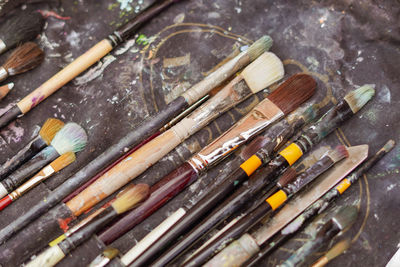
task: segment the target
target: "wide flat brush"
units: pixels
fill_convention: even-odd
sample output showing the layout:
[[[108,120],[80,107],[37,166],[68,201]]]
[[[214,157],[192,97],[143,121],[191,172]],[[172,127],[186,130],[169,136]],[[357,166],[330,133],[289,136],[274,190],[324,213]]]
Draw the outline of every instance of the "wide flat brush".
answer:
[[[311,267],[322,267],[324,266],[335,258],[342,254],[343,253],[350,247],[351,241],[350,239],[347,239],[343,240],[334,245],[326,254],[315,262]]]
[[[16,48],[7,60],[4,65],[0,67],[0,81],[4,81],[7,77],[17,75],[28,71],[35,68],[43,62],[44,58],[44,53],[42,49],[35,43],[31,42],[28,42]]]
[[[138,214],[142,214],[146,206],[148,211],[154,211],[198,178],[207,169],[214,166],[247,141],[255,136],[276,121],[280,119],[306,100],[314,93],[315,86],[308,86],[308,82],[314,82],[310,76],[306,75],[296,75],[290,78],[273,92],[264,100],[259,103],[255,108],[228,130],[182,165],[169,174],[153,187],[151,197],[145,202],[140,211],[133,211],[127,214],[127,217],[122,219],[100,236],[102,241],[108,244],[114,240],[123,233],[127,231],[137,223]],[[266,144],[270,154],[272,148],[272,142]],[[287,98],[282,98],[283,94]],[[285,104],[290,102],[290,106]]]
[[[124,137],[69,178],[68,181],[59,186],[53,191],[51,195],[47,196],[46,201],[39,202],[17,220],[13,222],[7,227],[0,231],[0,244],[6,240],[29,223],[40,216],[58,203],[80,186],[102,170],[111,163],[123,155],[126,148],[130,149],[156,132],[173,118],[190,105],[195,102],[197,95],[200,99],[201,96],[228,79],[232,75],[255,59],[272,45],[272,39],[268,36],[263,36],[247,49],[217,69],[200,82],[186,91],[192,91],[190,94],[186,93],[170,103],[156,115],[150,117],[139,126],[130,132]],[[185,98],[188,95],[192,96]]]
[[[0,200],[0,211],[22,196],[24,194],[30,190],[43,181],[50,177],[54,174],[66,167],[76,160],[74,152],[67,152],[59,157],[44,168],[38,173],[23,184],[12,192]]]
[[[242,208],[244,204],[249,201],[278,176],[289,166],[293,165],[302,155],[310,150],[314,145],[318,143],[326,136],[348,119],[371,99],[374,94],[374,89],[367,85],[347,94],[343,100],[333,107],[317,122],[306,128],[295,141],[282,150],[276,157],[265,166],[252,175],[248,183],[244,184],[223,202],[219,202],[217,207],[193,229],[185,223],[190,217],[186,216],[177,223],[174,228],[157,241],[161,243],[164,242],[165,246],[153,246],[141,256],[146,258],[145,254],[157,255],[157,250],[164,250],[166,245],[175,240],[180,235],[191,229],[189,233],[166,252],[157,260],[155,265],[159,266],[171,261],[196,240],[202,236],[209,230],[235,212]],[[232,188],[231,184],[236,182],[241,177],[249,176],[258,168],[247,168],[248,173],[242,169],[240,173],[235,173],[226,180],[227,188]],[[177,227],[178,234],[175,237],[175,227]],[[214,194],[210,194],[207,198],[211,198]],[[150,257],[145,261],[150,261]],[[260,159],[258,165],[260,167]]]
[[[36,267],[38,266],[43,267],[48,267],[56,265],[60,261],[68,254],[98,231],[104,227],[119,215],[129,210],[142,201],[148,196],[149,190],[149,186],[145,184],[140,184],[136,185],[131,185],[121,192],[118,195],[114,202],[93,220],[81,230],[54,246],[48,248],[25,266]]]
[[[13,88],[14,87],[14,83],[10,82],[12,83],[5,84],[7,85],[0,86],[0,100],[4,98]]]
[[[206,262],[211,256],[217,253],[229,244],[233,240],[237,238],[242,234],[247,231],[261,221],[262,218],[281,207],[283,205],[299,191],[330,168],[336,163],[348,156],[347,150],[344,146],[340,146],[330,152],[305,171],[298,175],[295,170],[292,170],[288,176],[296,177],[293,181],[289,183],[281,189],[276,192],[271,196],[268,197],[251,211],[242,217],[213,241],[198,251],[190,260],[185,262],[185,266],[199,266]]]
[[[50,144],[57,132],[61,130],[64,126],[64,122],[55,118],[51,118],[46,120],[46,121],[41,128],[37,137],[32,140],[14,156],[3,164],[0,168],[0,181],[15,170],[24,163]]]
[[[32,10],[22,12],[16,14],[11,17],[6,19],[4,23],[0,27],[0,54],[1,54],[10,49],[13,48],[19,44],[30,40],[36,38],[41,32],[45,22],[45,20],[39,12],[32,12]]]
[[[0,197],[2,198],[12,191],[18,186],[46,165],[60,156],[68,152],[73,152],[75,153],[83,150],[87,142],[87,137],[86,133],[82,127],[75,123],[68,123],[59,131],[58,131],[51,142],[51,145],[43,149],[30,160],[21,166],[4,180],[0,182]]]

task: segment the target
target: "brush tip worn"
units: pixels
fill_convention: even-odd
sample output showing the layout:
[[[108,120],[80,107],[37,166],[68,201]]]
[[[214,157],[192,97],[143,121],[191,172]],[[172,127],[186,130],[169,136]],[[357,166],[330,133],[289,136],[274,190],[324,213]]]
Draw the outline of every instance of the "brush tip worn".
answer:
[[[288,114],[293,111],[312,96],[316,89],[316,82],[312,76],[305,74],[296,74],[288,78],[285,82],[284,82],[273,92],[268,96],[269,100],[273,102],[277,106],[281,109],[284,114]]]
[[[9,90],[12,90],[13,89],[15,84],[12,82],[7,84]]]
[[[111,260],[112,259],[116,257],[119,253],[119,250],[115,248],[109,247],[105,249],[102,254],[107,258]]]
[[[37,67],[39,65],[43,62],[44,58],[44,53],[42,49],[35,43],[31,42],[28,42],[16,48],[7,60],[3,66],[7,71],[7,73],[11,76],[23,73]]]
[[[337,162],[343,159],[348,157],[349,155],[349,153],[347,147],[343,145],[339,145],[333,150],[328,152],[328,156],[332,159],[332,161],[336,163]]]
[[[366,84],[355,90],[348,93],[343,99],[347,102],[351,109],[353,113],[356,113],[374,96],[375,92],[375,85],[373,84]]]
[[[341,230],[347,229],[349,227],[354,223],[357,218],[358,214],[358,210],[356,206],[354,205],[350,205],[352,206],[345,206],[340,209],[332,218],[333,221],[339,228]]]
[[[52,162],[50,164],[55,171],[56,172],[57,172],[66,167],[72,163],[76,160],[76,157],[74,152],[68,152],[60,156]]]
[[[78,152],[84,149],[87,143],[87,135],[85,131],[82,127],[75,123],[67,123],[62,129],[58,131],[51,142],[51,146],[53,146],[60,155],[64,154],[67,152]]]
[[[278,186],[280,187],[284,187],[294,181],[298,174],[295,169],[290,167],[284,172],[278,181]]]
[[[384,146],[382,149],[382,151],[383,149],[386,153],[390,151],[394,148],[395,144],[395,141],[393,140],[389,140]]]
[[[41,128],[39,132],[40,137],[45,141],[47,145],[49,145],[58,131],[60,131],[64,126],[64,122],[63,122],[60,120],[53,118],[48,118]]]
[[[327,257],[329,261],[340,255],[344,252],[350,247],[351,241],[350,239],[346,239],[341,241],[336,244],[327,252],[325,256]]]
[[[150,189],[149,185],[145,184],[139,184],[135,185],[131,185],[126,188],[119,193],[118,194],[115,200],[111,205],[118,214],[124,213],[125,212],[132,208],[137,204],[143,201],[148,198],[150,190]]]
[[[241,74],[252,92],[256,93],[262,90],[283,78],[284,73],[284,69],[282,61],[274,54],[270,52],[265,52],[261,55],[244,69]]]
[[[256,59],[258,57],[264,52],[269,50],[271,47],[273,43],[273,41],[271,37],[267,35],[264,35],[256,41],[249,47],[247,51],[246,51],[252,61]]]

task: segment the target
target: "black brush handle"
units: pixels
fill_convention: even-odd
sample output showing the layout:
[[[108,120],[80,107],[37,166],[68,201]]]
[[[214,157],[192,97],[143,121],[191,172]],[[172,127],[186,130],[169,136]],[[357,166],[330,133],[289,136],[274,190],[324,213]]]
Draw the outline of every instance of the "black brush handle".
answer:
[[[0,121],[0,129],[1,129],[6,126],[12,121],[16,119],[18,117],[24,114],[22,112],[17,105],[16,105],[10,109],[2,115],[1,114]]]
[[[14,156],[6,162],[0,167],[0,181],[4,179],[8,175],[14,171],[20,166],[30,159],[36,154],[40,151],[47,146],[47,143],[39,136],[22,149]]]

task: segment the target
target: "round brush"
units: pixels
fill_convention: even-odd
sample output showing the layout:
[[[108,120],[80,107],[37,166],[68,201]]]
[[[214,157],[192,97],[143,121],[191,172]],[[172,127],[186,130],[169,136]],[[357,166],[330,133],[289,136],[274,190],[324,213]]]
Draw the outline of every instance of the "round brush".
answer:
[[[4,98],[11,90],[14,86],[14,83],[8,83],[8,84],[1,86],[0,87],[0,100]]]
[[[322,257],[315,262],[311,267],[322,267],[324,266],[332,260],[343,253],[350,247],[351,241],[350,239],[346,239],[339,242],[335,245]]]
[[[44,52],[37,44],[32,42],[29,42],[22,45],[15,49],[8,59],[4,65],[0,67],[0,81],[4,81],[7,77],[17,75],[28,71],[36,67],[42,63],[44,59]]]
[[[6,162],[0,166],[0,181],[15,170],[24,163],[30,159],[41,150],[49,145],[58,131],[60,131],[64,126],[64,122],[55,118],[51,118],[46,120],[39,132],[38,136],[32,140],[23,148],[19,152]]]
[[[75,123],[67,123],[55,136],[52,141],[51,145],[42,150],[34,157],[19,168],[0,183],[0,197],[4,197],[6,195],[23,182],[23,181],[31,176],[46,165],[61,155],[71,151],[76,152],[83,150],[87,142],[87,136],[85,131],[82,127]]]
[[[48,267],[56,265],[60,261],[69,253],[78,246],[88,239],[94,234],[109,223],[119,215],[129,210],[149,196],[149,186],[146,184],[139,184],[137,185],[131,185],[126,189],[119,193],[115,201],[84,228],[56,245],[48,248],[25,266],[30,267],[38,266],[43,267]]]
[[[0,54],[16,46],[21,43],[28,41],[35,38],[41,32],[45,22],[45,20],[40,13],[30,10],[22,13],[18,13],[7,19],[5,21],[0,27]]]
[[[74,152],[67,152],[59,157],[44,168],[38,173],[15,190],[2,199],[0,201],[0,211],[22,196],[24,194],[37,185],[48,178],[62,169],[66,167],[76,160]]]

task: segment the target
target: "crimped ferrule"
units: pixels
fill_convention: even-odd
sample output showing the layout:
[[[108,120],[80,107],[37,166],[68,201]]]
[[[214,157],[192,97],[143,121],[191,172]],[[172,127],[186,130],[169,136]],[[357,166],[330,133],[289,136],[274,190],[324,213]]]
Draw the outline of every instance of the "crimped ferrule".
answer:
[[[6,51],[7,46],[6,45],[3,40],[0,39],[0,54]]]
[[[9,74],[5,68],[4,67],[0,67],[0,81],[2,81],[6,79],[9,75]]]

